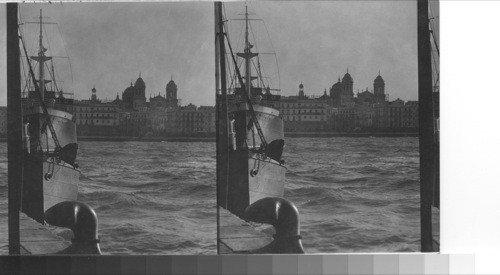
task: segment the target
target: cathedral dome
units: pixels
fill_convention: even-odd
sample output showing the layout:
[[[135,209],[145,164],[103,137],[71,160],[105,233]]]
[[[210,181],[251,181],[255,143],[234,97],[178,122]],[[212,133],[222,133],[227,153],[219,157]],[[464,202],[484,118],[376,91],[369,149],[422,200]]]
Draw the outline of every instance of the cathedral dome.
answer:
[[[137,89],[133,86],[132,87],[132,82],[131,82],[129,87],[123,91],[123,93],[122,97],[124,101],[126,101],[132,99],[136,93]]]
[[[145,82],[144,81],[141,76],[141,74],[139,74],[139,78],[136,81],[134,85],[135,91],[134,95],[134,99],[141,100],[146,100],[145,92],[146,88]]]
[[[340,76],[337,83],[333,84],[332,89],[338,88],[342,85],[340,80]]]
[[[353,83],[353,80],[350,74],[347,72],[342,79],[342,82],[344,83],[348,82],[346,83]]]
[[[145,83],[141,76],[139,76],[139,77],[136,81],[134,85],[137,88],[141,88],[145,87]]]
[[[132,85],[132,82],[129,87],[124,90],[122,97],[123,98],[133,97],[136,92],[136,88]]]

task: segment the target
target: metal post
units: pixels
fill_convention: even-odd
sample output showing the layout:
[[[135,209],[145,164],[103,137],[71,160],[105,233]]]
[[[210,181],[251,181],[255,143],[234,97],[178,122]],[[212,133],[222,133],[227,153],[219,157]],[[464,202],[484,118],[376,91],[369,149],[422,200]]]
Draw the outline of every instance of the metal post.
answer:
[[[223,206],[227,209],[228,185],[228,125],[227,102],[226,71],[224,32],[222,9],[222,2],[214,2],[215,14],[215,33],[216,51],[215,55],[216,59],[215,65],[216,73],[216,142],[217,158],[216,162],[217,174],[217,238],[218,241],[220,236],[219,227],[219,207]],[[221,192],[224,192],[224,196],[221,196]],[[216,249],[219,249],[218,244]]]
[[[9,255],[20,255],[20,233],[19,216],[21,201],[20,202],[21,187],[23,179],[23,153],[22,130],[21,86],[19,37],[18,30],[18,20],[17,16],[18,10],[18,3],[7,3],[7,100],[7,121],[8,133],[7,137],[8,143],[8,208],[9,222],[8,226],[9,238]]]
[[[220,234],[219,229],[220,225],[220,221],[219,198],[220,200],[219,189],[220,189],[219,182],[220,173],[218,168],[220,167],[219,160],[219,142],[218,144],[219,136],[219,106],[218,101],[220,85],[219,73],[219,51],[218,29],[219,20],[218,15],[218,6],[222,3],[218,2],[214,2],[214,19],[215,41],[215,79],[216,83],[215,98],[215,108],[216,116],[215,120],[216,134],[216,189],[217,219],[216,239],[217,241],[217,255],[220,252],[219,245]]]
[[[418,79],[419,85],[418,89],[419,97],[419,126],[420,158],[420,171],[421,233],[421,252],[433,252],[432,225],[432,211],[431,209],[433,186],[435,162],[434,157],[435,146],[434,142],[433,99],[433,94],[430,35],[428,20],[428,0],[418,0],[417,6],[418,44]]]
[[[228,126],[227,101],[226,72],[224,33],[222,10],[222,2],[215,2],[216,12],[216,27],[217,25],[216,33],[218,37],[216,39],[218,54],[218,65],[217,67],[220,79],[218,79],[221,91],[216,100],[217,108],[217,151],[217,159],[218,185],[223,184],[225,188],[224,202],[218,200],[218,204],[227,208],[227,199],[228,171]],[[219,192],[224,191],[219,189]]]

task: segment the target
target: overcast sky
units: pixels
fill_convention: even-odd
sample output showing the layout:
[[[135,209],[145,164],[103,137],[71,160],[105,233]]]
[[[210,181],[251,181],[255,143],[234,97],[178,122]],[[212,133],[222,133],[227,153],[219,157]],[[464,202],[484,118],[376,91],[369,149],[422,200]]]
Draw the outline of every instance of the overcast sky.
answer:
[[[84,3],[20,4],[21,15],[24,21],[32,21],[41,8],[50,21],[58,22],[71,63],[73,72],[75,98],[85,99],[90,97],[90,91],[95,84],[99,98],[115,99],[117,91],[120,95],[141,73],[146,85],[146,95],[164,93],[166,84],[172,75],[178,87],[178,95],[183,104],[214,105],[214,10],[213,3],[188,2],[178,3]],[[325,88],[329,89],[348,69],[354,80],[354,90],[373,89],[373,81],[380,71],[391,99],[417,100],[417,68],[416,1],[316,1],[300,2],[300,1],[249,2],[249,10],[265,21],[278,60],[282,95],[294,95],[298,93],[298,85],[303,82],[306,94],[321,94]],[[244,9],[244,3],[226,3],[227,18],[237,18]],[[0,36],[0,71],[5,72],[5,36]],[[5,5],[0,5],[0,28],[5,29]],[[0,88],[0,105],[6,106],[5,86]],[[5,83],[6,73],[1,73],[0,83]]]

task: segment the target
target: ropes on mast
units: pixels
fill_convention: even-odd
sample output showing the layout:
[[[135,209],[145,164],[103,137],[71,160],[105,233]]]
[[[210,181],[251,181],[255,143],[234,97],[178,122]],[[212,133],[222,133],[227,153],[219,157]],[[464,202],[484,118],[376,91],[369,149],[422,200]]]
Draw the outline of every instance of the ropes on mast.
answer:
[[[252,119],[253,124],[254,124],[257,129],[257,131],[262,143],[262,147],[267,147],[267,143],[264,136],[261,128],[257,118],[255,114],[251,100],[249,96],[246,92],[243,92],[244,96],[247,102]],[[244,83],[241,75],[239,69],[238,69],[236,60],[229,40],[226,33],[226,39],[228,43],[228,46],[230,50],[232,59],[236,67],[236,72],[241,85],[244,90],[245,90],[246,86],[244,85],[252,85],[249,83]]]
[[[46,107],[35,77],[33,70],[29,61],[29,59],[25,45],[24,40],[22,36],[20,36],[20,40],[21,40],[28,64],[29,70],[30,75],[33,80],[33,83],[35,87],[35,91],[36,91],[39,97],[40,103],[41,106],[44,114],[47,125],[48,126],[55,144],[55,152],[56,154],[60,152],[62,148],[57,137],[56,133]],[[42,85],[44,85],[43,82]]]

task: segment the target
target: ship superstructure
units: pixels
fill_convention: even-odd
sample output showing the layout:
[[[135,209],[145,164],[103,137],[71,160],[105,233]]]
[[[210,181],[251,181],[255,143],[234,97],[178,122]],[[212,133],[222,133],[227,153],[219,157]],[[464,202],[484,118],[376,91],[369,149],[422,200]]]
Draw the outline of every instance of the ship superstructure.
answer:
[[[22,102],[24,130],[24,141],[26,155],[23,170],[24,179],[22,189],[22,211],[39,222],[44,223],[44,212],[53,205],[63,201],[76,201],[78,193],[78,184],[80,172],[76,163],[76,157],[78,149],[76,131],[76,125],[71,114],[72,110],[73,100],[58,87],[54,68],[53,57],[46,55],[47,49],[44,43],[43,18],[41,9],[38,21],[39,26],[37,55],[29,56],[24,38],[24,33],[20,31],[22,60],[25,64],[24,68],[26,69]],[[34,69],[35,65],[37,69],[37,76]]]
[[[253,51],[255,42],[250,42],[248,8],[245,6],[245,38],[242,52],[234,53],[230,41],[227,37],[227,49],[225,43],[219,43],[220,51],[219,56],[222,63],[227,53],[229,57],[227,61],[235,71],[227,75],[232,75],[234,79],[228,79],[227,91],[221,91],[217,96],[219,116],[219,120],[224,120],[225,127],[219,127],[219,142],[218,147],[223,165],[221,175],[218,180],[219,193],[218,200],[219,205],[240,216],[248,205],[264,197],[283,197],[284,192],[285,168],[282,156],[284,145],[284,135],[283,120],[275,107],[281,96],[270,92],[278,90],[265,85],[262,74],[259,53]],[[226,71],[221,70],[225,65],[220,64],[221,82],[226,80]]]

